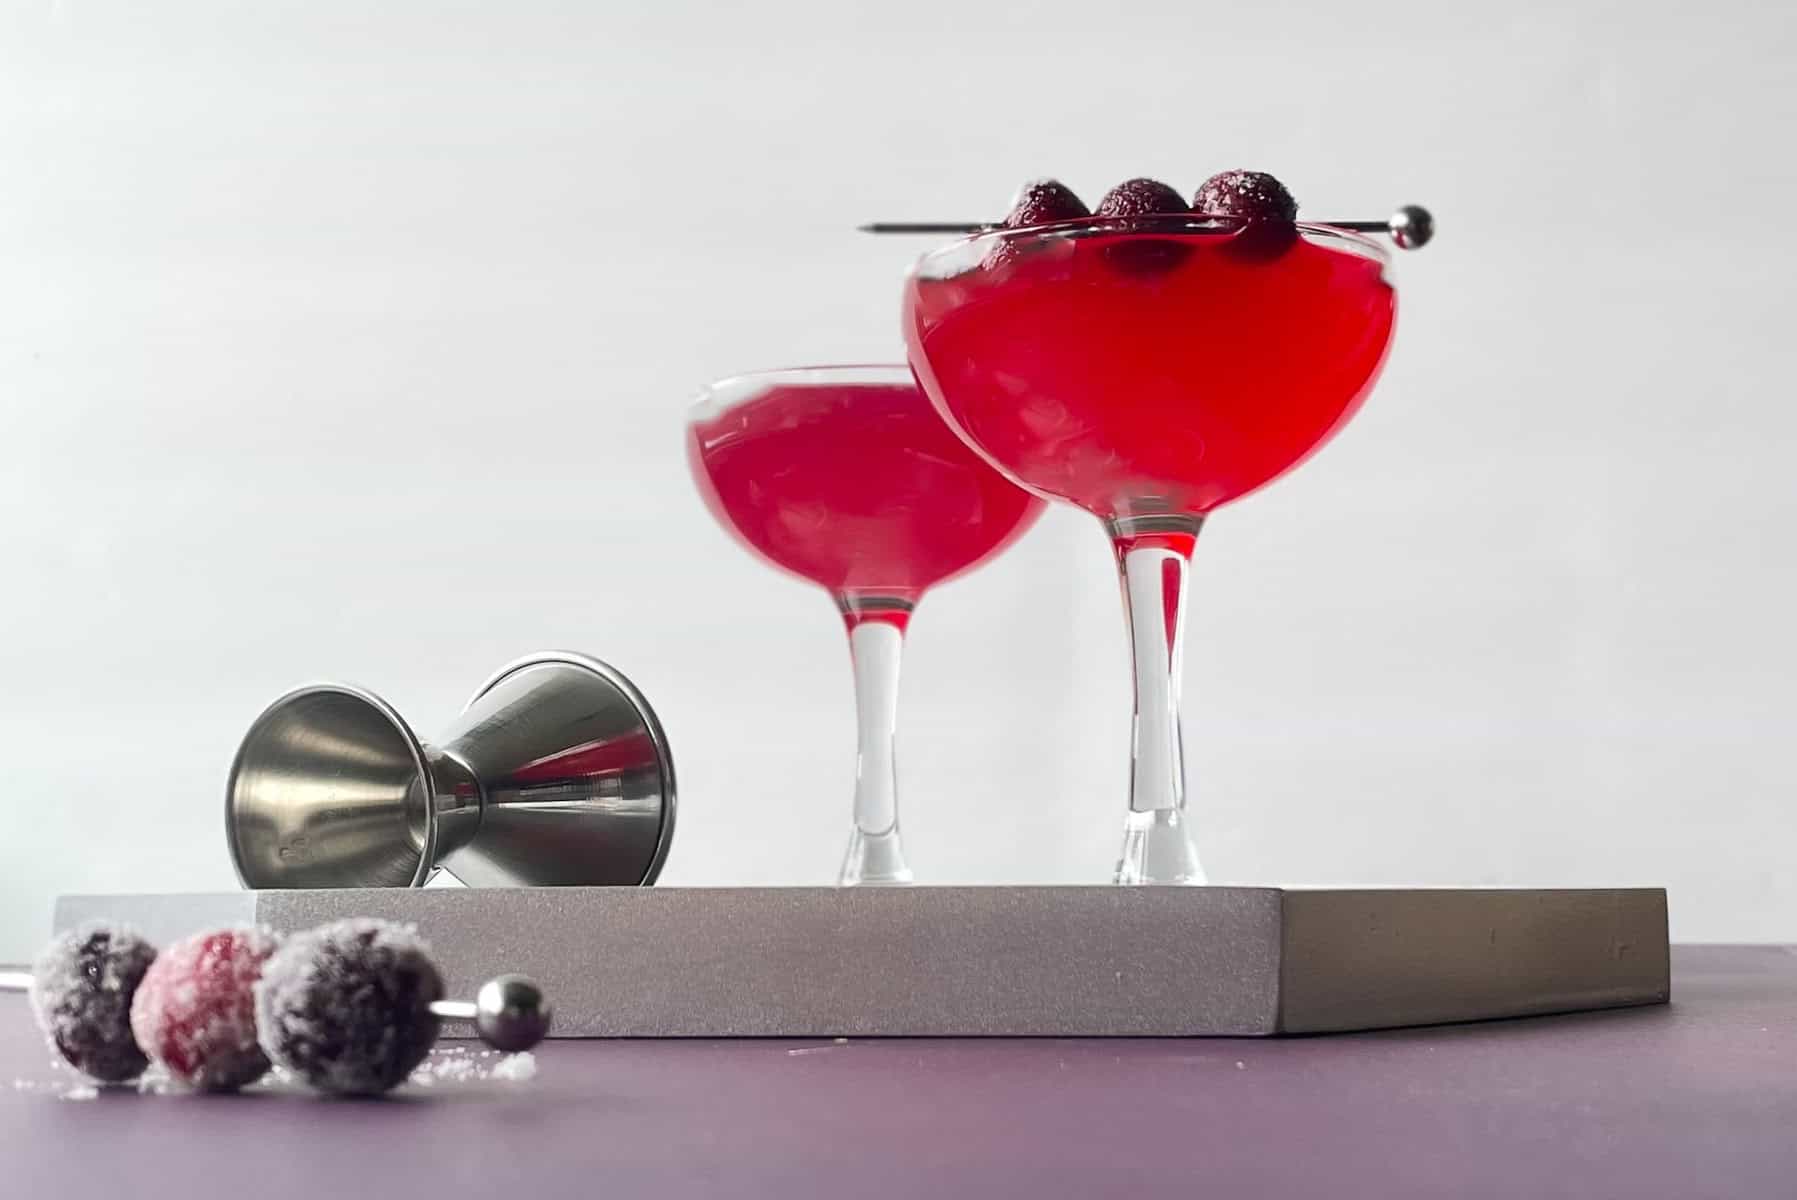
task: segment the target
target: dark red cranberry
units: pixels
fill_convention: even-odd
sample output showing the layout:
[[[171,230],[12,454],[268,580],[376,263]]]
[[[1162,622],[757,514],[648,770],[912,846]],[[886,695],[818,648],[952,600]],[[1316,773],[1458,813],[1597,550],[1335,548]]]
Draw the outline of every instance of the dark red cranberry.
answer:
[[[1013,229],[1081,218],[1091,215],[1087,207],[1070,188],[1055,179],[1039,179],[1024,185],[1003,221],[1004,227]]]
[[[1112,218],[1184,213],[1188,211],[1186,203],[1177,191],[1164,183],[1149,178],[1135,178],[1113,187],[1101,200],[1095,215],[1105,218]]]
[[[1200,187],[1194,198],[1193,210],[1201,214],[1246,218],[1243,227],[1230,241],[1229,252],[1236,257],[1257,261],[1279,257],[1296,239],[1295,220],[1298,206],[1291,194],[1276,178],[1264,172],[1233,170],[1214,175]]]
[[[1074,192],[1056,179],[1041,179],[1024,184],[1002,224],[1005,229],[1020,229],[1089,217],[1090,212]],[[1006,270],[1045,247],[1043,243],[1025,235],[995,242],[983,257],[981,266],[988,271]]]
[[[1177,240],[1137,234],[1104,247],[1104,257],[1113,268],[1130,277],[1149,278],[1163,274],[1179,266],[1190,256],[1191,248]],[[1128,218],[1183,214],[1189,211],[1183,199],[1173,187],[1152,179],[1135,178],[1118,185],[1103,196],[1095,215],[1104,218]]]
[[[66,1060],[95,1081],[115,1083],[136,1079],[148,1067],[148,1059],[135,1040],[129,1022],[134,995],[155,958],[156,950],[132,930],[96,921],[67,932],[52,941],[34,965],[31,998],[40,1026]]]
[[[1228,215],[1292,223],[1296,218],[1298,204],[1287,189],[1272,175],[1256,171],[1232,170],[1215,174],[1199,188],[1192,205],[1192,211],[1202,214]]]
[[[424,942],[411,927],[371,918],[343,920],[290,938],[264,965],[255,992],[255,1018],[260,1045],[270,1059],[320,1090],[334,1094],[377,1095],[402,1084],[429,1053],[441,1026],[430,1005],[444,996],[444,985]]]

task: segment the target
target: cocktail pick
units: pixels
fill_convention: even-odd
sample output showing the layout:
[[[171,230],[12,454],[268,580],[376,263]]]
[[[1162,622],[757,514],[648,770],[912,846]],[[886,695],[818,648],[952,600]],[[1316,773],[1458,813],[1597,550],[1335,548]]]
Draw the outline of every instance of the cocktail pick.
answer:
[[[348,1095],[378,1095],[403,1083],[426,1057],[437,1038],[442,1018],[472,1020],[481,1039],[497,1049],[516,1052],[533,1046],[547,1034],[553,1015],[536,983],[520,975],[503,975],[482,985],[473,1001],[444,1000],[443,984],[425,943],[412,927],[373,918],[341,920],[291,937],[267,962],[256,990],[256,1026],[261,1047],[273,1062],[323,1092]]]
[[[1353,232],[1388,234],[1398,247],[1408,250],[1419,249],[1433,239],[1434,221],[1430,211],[1420,205],[1405,205],[1384,221],[1340,220],[1305,222]],[[860,232],[879,234],[973,234],[997,230],[1003,226],[991,223],[923,222],[874,222],[856,227]],[[1193,213],[1194,218],[1206,215]]]
[[[231,1092],[261,1076],[272,1059],[322,1091],[344,1094],[377,1094],[403,1083],[436,1041],[442,1019],[470,1020],[482,1042],[505,1053],[531,1049],[547,1035],[554,1015],[538,984],[523,975],[505,974],[485,982],[471,1001],[441,999],[442,982],[423,942],[408,927],[368,919],[339,922],[290,938],[280,950],[264,930],[223,930],[187,938],[162,955],[128,928],[93,921],[54,938],[32,968],[0,968],[0,992],[29,992],[39,1024],[68,1063],[99,1083],[126,1083],[143,1074],[153,1058],[182,1084]],[[253,988],[254,1030],[247,1012],[237,1012],[240,988],[247,1006]],[[254,1037],[245,1045],[232,1030],[240,1025]],[[212,969],[226,950],[234,961]]]
[[[616,669],[585,655],[551,652],[521,658],[490,677],[443,736],[425,744],[393,707],[369,691],[340,683],[306,686],[278,699],[256,719],[240,745],[227,782],[226,822],[229,851],[243,885],[256,888],[421,887],[441,865],[469,886],[647,885],[654,882],[668,853],[675,817],[675,773],[666,736],[644,696]]]

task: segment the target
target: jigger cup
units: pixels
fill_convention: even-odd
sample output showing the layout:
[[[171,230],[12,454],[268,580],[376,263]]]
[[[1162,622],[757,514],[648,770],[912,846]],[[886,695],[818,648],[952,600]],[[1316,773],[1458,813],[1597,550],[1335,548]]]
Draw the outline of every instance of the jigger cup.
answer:
[[[240,880],[248,888],[420,887],[441,867],[471,887],[653,884],[667,856],[675,819],[675,774],[666,738],[647,700],[622,674],[601,661],[578,654],[551,652],[527,656],[501,669],[481,687],[449,730],[433,744],[423,743],[392,707],[372,692],[339,683],[304,686],[278,699],[257,718],[240,745],[227,784],[226,819],[230,852]]]

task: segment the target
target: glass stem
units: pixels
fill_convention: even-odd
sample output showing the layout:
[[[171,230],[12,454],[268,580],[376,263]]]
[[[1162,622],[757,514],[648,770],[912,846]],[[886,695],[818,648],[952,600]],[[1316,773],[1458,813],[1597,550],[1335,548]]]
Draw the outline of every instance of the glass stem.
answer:
[[[1107,524],[1117,556],[1132,655],[1135,701],[1132,734],[1131,790],[1122,851],[1115,872],[1116,884],[1200,884],[1206,881],[1187,824],[1183,748],[1179,711],[1183,657],[1183,616],[1191,556],[1203,518],[1181,515],[1113,520]]]
[[[893,619],[847,612],[857,707],[857,762],[853,830],[839,880],[842,885],[910,883],[913,876],[904,856],[898,827],[895,743],[898,692],[905,614],[895,614]]]

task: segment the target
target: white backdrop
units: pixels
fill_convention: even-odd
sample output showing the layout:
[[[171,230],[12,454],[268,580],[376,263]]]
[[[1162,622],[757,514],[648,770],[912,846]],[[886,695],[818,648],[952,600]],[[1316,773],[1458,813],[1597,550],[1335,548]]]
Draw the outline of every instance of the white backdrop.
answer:
[[[678,435],[684,401],[709,378],[757,367],[895,358],[901,271],[924,244],[855,235],[868,218],[994,218],[1021,179],[1052,172],[1094,199],[1115,180],[1148,172],[1189,190],[1216,168],[1260,166],[1284,176],[1313,215],[1380,214],[1411,200],[1437,210],[1438,243],[1398,262],[1400,336],[1384,380],[1358,422],[1299,474],[1217,516],[1200,546],[1188,660],[1188,751],[1207,866],[1220,881],[1669,885],[1680,939],[1797,939],[1791,804],[1797,586],[1792,235],[1795,21],[1778,5],[1529,5],[1109,3],[645,4],[303,0],[0,0],[0,959],[32,951],[57,891],[234,887],[222,839],[222,779],[237,737],[266,700],[300,680],[344,676],[381,690],[428,735],[493,667],[530,648],[581,647],[623,667],[662,710],[682,773],[681,820],[667,883],[826,882],[844,844],[853,762],[849,667],[829,602],[752,560],[710,522],[687,479]],[[903,817],[913,866],[932,881],[1096,881],[1110,869],[1124,800],[1128,687],[1116,591],[1103,541],[1087,517],[1056,510],[1009,556],[929,597],[914,624],[901,719]]]

